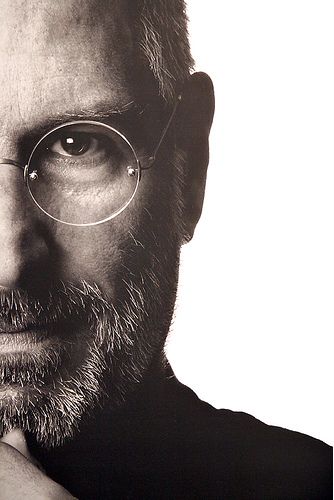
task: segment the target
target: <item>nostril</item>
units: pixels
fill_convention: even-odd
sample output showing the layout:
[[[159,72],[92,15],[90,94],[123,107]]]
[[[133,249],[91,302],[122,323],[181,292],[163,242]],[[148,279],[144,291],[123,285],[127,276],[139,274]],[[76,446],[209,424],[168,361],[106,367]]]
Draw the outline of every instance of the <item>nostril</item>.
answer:
[[[32,209],[29,196],[26,192],[26,188],[22,180],[17,178],[17,174],[12,170],[9,174],[1,175],[0,200],[0,286],[8,288],[25,288],[27,283],[30,287],[35,279],[34,275],[38,276],[40,270],[45,275],[46,264],[49,259],[49,254],[48,245],[41,229],[41,222],[37,212]]]
[[[32,228],[20,229],[15,222],[9,230],[5,231],[2,223],[1,225],[2,229],[0,236],[0,286],[12,289],[22,288],[27,289],[33,288],[37,286],[39,288],[42,281],[48,281],[47,277],[50,258],[47,244],[40,234]]]
[[[27,289],[44,287],[50,278],[55,264],[50,256],[50,227],[32,202],[27,188],[20,175],[20,169],[23,173],[24,167],[15,160],[0,157],[0,287],[12,289],[22,288]]]

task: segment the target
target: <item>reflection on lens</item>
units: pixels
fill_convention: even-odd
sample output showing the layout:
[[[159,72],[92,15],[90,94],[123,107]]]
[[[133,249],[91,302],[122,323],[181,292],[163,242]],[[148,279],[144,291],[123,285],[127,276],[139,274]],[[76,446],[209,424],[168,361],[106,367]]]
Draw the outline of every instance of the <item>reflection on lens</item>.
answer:
[[[63,125],[46,134],[39,142],[33,151],[28,163],[25,176],[28,188],[35,203],[48,215],[58,221],[73,225],[92,225],[104,222],[113,218],[126,208],[133,198],[138,186],[140,178],[140,164],[133,148],[127,139],[113,128],[105,124],[88,121],[81,121]]]

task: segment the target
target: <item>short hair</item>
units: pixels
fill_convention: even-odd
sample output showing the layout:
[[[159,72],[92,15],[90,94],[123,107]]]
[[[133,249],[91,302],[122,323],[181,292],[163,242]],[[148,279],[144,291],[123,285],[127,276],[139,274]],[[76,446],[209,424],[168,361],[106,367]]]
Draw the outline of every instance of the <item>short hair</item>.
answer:
[[[169,103],[174,99],[175,93],[179,91],[184,83],[188,79],[194,63],[191,55],[189,43],[187,26],[188,22],[184,0],[137,0],[137,27],[141,52],[144,57],[144,61],[152,72],[157,83],[160,95]]]

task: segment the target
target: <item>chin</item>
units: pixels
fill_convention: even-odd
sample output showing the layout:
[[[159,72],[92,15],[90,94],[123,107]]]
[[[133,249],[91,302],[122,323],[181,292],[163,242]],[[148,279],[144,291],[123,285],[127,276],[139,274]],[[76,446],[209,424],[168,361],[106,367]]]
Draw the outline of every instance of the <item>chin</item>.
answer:
[[[67,307],[63,307],[62,320],[54,323],[52,328],[35,331],[27,330],[22,333],[10,333],[3,339],[0,350],[0,436],[15,428],[34,434],[40,444],[47,447],[57,446],[73,436],[85,412],[94,405],[100,391],[100,382],[102,378],[102,364],[101,353],[97,352],[97,342],[88,322],[86,310],[81,311],[81,323],[72,319]],[[30,311],[34,311],[34,303],[28,304]],[[54,290],[54,303],[57,304],[57,295]],[[51,313],[47,306],[45,310]]]
[[[29,344],[21,339],[19,347],[7,347],[0,354],[0,374],[1,378],[0,405],[0,436],[15,428],[19,428],[34,435],[40,445],[47,448],[60,446],[77,434],[84,419],[98,405],[102,403],[112,409],[122,405],[130,392],[134,390],[150,365],[156,353],[162,350],[169,325],[171,310],[167,308],[165,299],[159,300],[159,323],[157,319],[157,293],[152,291],[143,291],[133,282],[128,282],[123,291],[123,298],[118,309],[105,298],[97,288],[82,281],[81,286],[66,285],[73,315],[73,290],[77,296],[78,308],[75,313],[75,318],[80,318],[80,322],[67,321],[67,327],[47,337],[30,338]],[[154,306],[154,310],[147,309],[147,305]],[[165,321],[161,322],[162,316],[166,316]],[[63,312],[69,307],[62,307]]]

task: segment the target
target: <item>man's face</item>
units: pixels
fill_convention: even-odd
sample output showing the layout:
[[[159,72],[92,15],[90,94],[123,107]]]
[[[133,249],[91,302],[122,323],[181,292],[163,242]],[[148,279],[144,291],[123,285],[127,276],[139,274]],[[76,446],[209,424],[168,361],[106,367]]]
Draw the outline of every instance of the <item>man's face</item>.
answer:
[[[0,302],[0,418],[5,432],[16,426],[34,432],[41,442],[54,445],[73,432],[85,411],[106,386],[112,402],[119,402],[161,349],[168,329],[174,302],[179,241],[174,227],[177,202],[174,198],[172,167],[166,162],[143,174],[136,197],[126,210],[109,222],[93,227],[73,227],[53,221],[34,205],[24,184],[21,169],[12,165],[0,165]],[[154,142],[149,132],[162,126],[156,108],[144,96],[151,81],[139,67],[130,24],[122,1],[108,1],[108,8],[100,1],[57,0],[37,1],[1,0],[0,41],[0,123],[0,157],[25,163],[36,141],[53,126],[66,121],[98,118],[129,136],[141,158],[149,155]],[[152,85],[152,102],[156,100]],[[176,162],[171,153],[169,160]],[[92,193],[91,204],[96,202]]]

